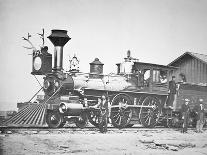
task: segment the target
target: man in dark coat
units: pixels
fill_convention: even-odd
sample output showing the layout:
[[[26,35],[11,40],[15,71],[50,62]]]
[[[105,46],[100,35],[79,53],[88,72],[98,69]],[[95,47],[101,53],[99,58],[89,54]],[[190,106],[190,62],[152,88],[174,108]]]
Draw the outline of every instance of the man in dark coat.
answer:
[[[195,111],[197,115],[196,120],[197,120],[196,127],[196,132],[203,132],[204,118],[204,108],[203,99],[200,98],[197,105],[195,107]]]
[[[173,106],[173,103],[175,99],[176,91],[176,89],[175,76],[172,76],[172,80],[170,81],[169,82],[169,93],[167,103],[167,107],[171,108],[172,110]]]
[[[100,108],[100,112],[99,125],[99,129],[101,133],[106,133],[107,131],[108,120],[109,110],[109,103],[107,98],[106,96],[108,95],[102,95],[101,99]]]
[[[107,98],[107,94],[106,96],[105,94],[100,97],[102,98],[98,98],[98,103],[95,105],[90,107],[97,108],[99,109],[98,123],[98,127],[101,133],[105,133],[107,132],[108,118],[110,115],[110,104]]]
[[[187,133],[188,122],[189,116],[190,107],[189,106],[189,102],[190,100],[186,98],[184,101],[184,104],[183,102],[181,109],[183,122],[182,129],[181,133],[182,132],[183,133]]]

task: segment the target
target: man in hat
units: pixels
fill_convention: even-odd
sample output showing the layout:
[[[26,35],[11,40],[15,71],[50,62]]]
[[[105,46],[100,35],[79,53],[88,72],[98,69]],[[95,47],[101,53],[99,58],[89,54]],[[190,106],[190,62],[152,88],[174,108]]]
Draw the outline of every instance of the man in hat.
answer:
[[[182,129],[181,133],[182,132],[183,133],[187,133],[188,122],[190,107],[189,106],[189,102],[190,100],[186,98],[184,101],[184,104],[183,102],[181,109],[183,122]]]
[[[196,127],[196,132],[199,132],[197,133],[202,132],[203,132],[204,118],[204,107],[203,100],[204,99],[200,98],[197,105],[195,107],[195,111],[197,115],[196,120],[197,120]]]
[[[101,114],[100,112],[99,125],[99,129],[101,133],[106,133],[107,131],[108,120],[109,112],[109,104],[108,99],[106,94],[102,95],[101,98],[100,110]]]
[[[176,93],[176,89],[175,76],[172,76],[172,80],[170,81],[169,82],[169,93],[167,101],[167,107],[173,109],[173,103],[175,99]]]
[[[110,114],[110,112],[109,108],[110,104],[107,98],[107,96],[108,95],[104,94],[100,97],[102,98],[98,98],[98,103],[94,106],[92,107],[97,108],[101,108],[99,109],[100,111],[99,117],[98,119],[99,125],[99,129],[101,133],[105,133],[107,132],[108,118]]]

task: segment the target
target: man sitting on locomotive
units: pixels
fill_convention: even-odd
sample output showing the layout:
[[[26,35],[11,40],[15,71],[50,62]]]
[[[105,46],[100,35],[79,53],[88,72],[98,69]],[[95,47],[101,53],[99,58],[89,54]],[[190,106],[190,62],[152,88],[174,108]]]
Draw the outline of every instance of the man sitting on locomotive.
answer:
[[[182,129],[181,133],[182,132],[183,133],[187,133],[188,122],[190,109],[189,104],[189,102],[190,100],[186,98],[184,101],[184,103],[182,105],[181,110],[183,122]]]
[[[203,99],[200,98],[197,105],[194,107],[194,109],[197,115],[196,118],[197,121],[196,126],[196,132],[203,132],[204,118],[204,108]]]
[[[100,108],[99,124],[99,129],[101,133],[105,133],[107,132],[108,118],[110,116],[109,103],[107,97],[106,99],[106,95],[102,95],[101,98],[98,98],[98,105],[97,103],[94,107],[96,108]]]

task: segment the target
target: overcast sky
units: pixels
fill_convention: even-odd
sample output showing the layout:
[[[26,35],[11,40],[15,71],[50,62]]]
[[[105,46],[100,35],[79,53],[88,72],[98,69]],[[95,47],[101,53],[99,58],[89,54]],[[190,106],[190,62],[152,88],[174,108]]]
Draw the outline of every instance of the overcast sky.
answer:
[[[41,39],[35,34],[40,32],[43,27],[45,30],[46,36],[50,35],[52,29],[63,29],[68,30],[68,34],[72,39],[64,46],[64,66],[66,69],[69,64],[68,60],[69,54],[72,58],[74,52],[80,60],[80,69],[84,72],[89,72],[89,63],[97,57],[104,63],[104,73],[116,72],[116,63],[122,62],[127,50],[131,50],[133,57],[137,58],[141,61],[166,65],[187,51],[195,52],[207,55],[207,0],[59,0],[0,0],[0,74],[0,110],[11,110],[16,108],[16,103],[21,102],[28,101],[39,88],[39,86],[35,79],[30,73],[32,70],[32,58],[29,54],[32,52],[25,49],[21,46],[30,46],[20,38],[26,36],[29,31],[32,35],[31,41],[38,47],[41,43]],[[49,52],[53,54],[53,46],[47,38],[45,44],[49,46]]]

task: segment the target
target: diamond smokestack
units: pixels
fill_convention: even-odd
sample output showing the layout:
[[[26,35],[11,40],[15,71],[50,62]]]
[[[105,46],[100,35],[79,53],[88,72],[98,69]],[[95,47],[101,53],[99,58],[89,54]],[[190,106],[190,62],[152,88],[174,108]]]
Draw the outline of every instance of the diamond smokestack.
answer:
[[[71,38],[67,35],[67,31],[65,30],[52,30],[52,32],[50,36],[48,36],[48,37],[53,44],[54,46],[54,63],[53,70],[57,70],[61,71],[63,68],[63,47]]]

